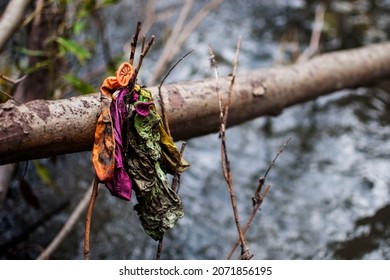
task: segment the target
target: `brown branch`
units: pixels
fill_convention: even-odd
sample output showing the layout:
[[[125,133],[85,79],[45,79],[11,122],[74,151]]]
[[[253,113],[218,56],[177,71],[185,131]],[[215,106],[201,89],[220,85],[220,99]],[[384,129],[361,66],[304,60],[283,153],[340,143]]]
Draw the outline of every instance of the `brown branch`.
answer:
[[[219,77],[217,64],[215,60],[215,56],[211,47],[209,47],[210,65],[214,70],[216,83],[215,90],[217,95],[220,112],[220,127],[221,149],[221,160],[223,175],[228,186],[234,218],[241,246],[241,259],[249,259],[254,256],[250,253],[246,242],[244,233],[243,233],[241,228],[234,187],[232,180],[232,174],[230,166],[230,162],[228,156],[227,150],[226,131],[226,123],[227,119],[224,114],[229,111],[228,103],[224,109],[220,93],[219,84]],[[234,83],[235,71],[237,67],[239,48],[240,44],[238,44],[237,49],[233,74],[230,85],[229,89],[228,100],[230,99],[231,94]]]
[[[0,54],[4,48],[10,37],[14,34],[23,18],[24,13],[27,7],[31,0],[11,0],[8,4],[2,15],[0,17]]]
[[[154,70],[149,79],[148,84],[155,83],[157,79],[163,72],[165,68],[167,63],[172,59],[175,54],[176,53],[172,53],[172,49],[176,42],[179,35],[180,37],[180,32],[189,13],[191,9],[193,4],[193,0],[185,1],[179,16],[172,31],[160,56],[159,59],[155,65]]]
[[[259,179],[258,186],[256,190],[252,199],[253,205],[253,209],[251,214],[248,220],[243,229],[243,233],[246,234],[250,226],[264,199],[268,194],[270,190],[270,186],[268,185],[265,190],[266,191],[262,192],[262,188],[268,175],[268,174],[275,163],[280,154],[282,153],[292,138],[290,137],[282,146],[277,153],[273,160],[272,160],[263,176]],[[232,256],[234,252],[239,244],[240,240],[238,239],[232,247],[227,257],[227,259],[231,259]]]
[[[381,43],[351,50],[334,52],[317,56],[305,63],[250,71],[237,75],[231,101],[227,126],[236,125],[260,116],[280,114],[284,108],[317,98],[322,95],[329,94],[341,89],[368,86],[390,77],[390,43]],[[92,150],[94,130],[100,107],[96,94],[54,101],[36,100],[18,106],[12,100],[0,105],[0,164],[8,163],[69,153]],[[160,89],[165,101],[165,109],[169,115],[172,137],[176,140],[183,140],[198,136],[217,132],[220,125],[218,103],[215,97],[215,79],[186,82],[164,86]],[[227,99],[230,77],[220,77],[220,90],[223,100]],[[154,98],[158,100],[158,88],[150,88]],[[160,105],[156,102],[157,110],[161,113]]]
[[[325,4],[321,2],[321,3],[317,4],[315,12],[315,19],[313,24],[313,28],[309,45],[305,50],[299,57],[297,60],[297,63],[302,63],[306,61],[312,57],[318,51],[320,42],[321,34],[323,28],[324,22],[324,17],[326,9]]]
[[[45,259],[49,259],[51,254],[55,251],[74,227],[77,222],[80,218],[82,214],[88,206],[89,198],[94,186],[95,181],[94,179],[91,185],[85,193],[80,201],[74,210],[71,214],[68,219],[59,232],[44,251],[39,255],[37,259],[41,260]]]
[[[178,162],[177,161],[175,173],[173,177],[172,182],[171,188],[177,193],[179,192],[180,185],[180,181],[179,164],[181,162],[184,152],[185,146],[186,148],[186,144],[187,143],[183,142],[180,150]],[[160,260],[163,247],[163,238],[161,238],[158,242],[156,257],[156,260]]]
[[[4,165],[0,166],[0,211],[3,206],[3,203],[6,197],[6,195],[8,190],[9,182],[11,181],[13,170],[14,172],[15,164],[6,164],[8,165]]]
[[[149,41],[147,46],[145,48],[145,36],[143,37],[142,42],[141,53],[138,62],[138,64],[135,70],[135,78],[136,78],[139,71],[142,65],[143,60],[146,55],[153,44],[154,42],[155,37],[153,34],[151,38]]]
[[[96,175],[95,175],[91,194],[90,199],[88,206],[87,215],[85,221],[84,243],[84,260],[89,260],[90,248],[90,232],[92,216],[95,202],[98,195],[98,179]]]
[[[181,14],[178,19],[175,26],[173,31],[170,36],[161,56],[155,66],[155,69],[150,78],[148,82],[151,85],[155,84],[158,77],[162,75],[166,66],[171,62],[174,57],[181,49],[187,39],[193,31],[211,11],[218,7],[222,2],[222,0],[212,0],[207,4],[200,9],[188,23],[184,26],[184,21],[187,17],[190,9],[192,5],[192,1],[186,1],[186,3],[183,7]]]
[[[156,260],[160,260],[161,259],[161,255],[163,247],[163,236],[158,242],[157,248],[156,259]]]
[[[239,52],[241,47],[241,36],[240,36],[237,42],[235,57],[233,63],[233,70],[232,74],[229,88],[228,93],[227,103],[225,107],[224,113],[224,117],[223,121],[225,124],[226,125],[227,124],[228,114],[231,103],[231,99],[233,92],[233,87],[234,87],[237,70],[239,56]]]
[[[133,36],[131,43],[131,47],[129,61],[132,66],[134,62],[135,55],[138,39],[139,34],[141,29],[141,22],[137,22],[136,31],[134,35]]]
[[[171,188],[177,193],[179,192],[180,186],[180,180],[179,163],[181,162],[184,152],[186,146],[186,142],[183,142],[180,149],[178,162],[176,164],[176,168],[175,173],[172,180],[172,184]]]
[[[167,114],[165,109],[164,100],[161,92],[161,88],[165,80],[177,65],[186,57],[194,51],[195,50],[192,50],[188,52],[182,57],[169,69],[167,73],[162,80],[159,86],[158,87],[158,93],[160,100],[160,104],[163,122],[169,136],[171,137],[171,134],[169,124],[169,118]]]

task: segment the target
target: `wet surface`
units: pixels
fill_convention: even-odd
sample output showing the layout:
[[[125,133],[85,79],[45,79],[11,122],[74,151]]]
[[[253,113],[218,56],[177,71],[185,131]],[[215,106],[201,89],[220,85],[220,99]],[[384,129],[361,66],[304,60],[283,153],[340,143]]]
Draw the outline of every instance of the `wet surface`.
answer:
[[[241,220],[246,221],[252,209],[252,197],[258,181],[281,146],[288,138],[292,139],[271,170],[266,183],[272,187],[247,235],[249,247],[255,259],[389,259],[390,255],[390,172],[390,94],[382,89],[345,90],[287,109],[278,117],[260,118],[227,130],[228,147]],[[217,54],[221,75],[229,75],[238,36],[243,35],[239,70],[272,66],[278,56],[281,35],[292,26],[300,27],[301,42],[308,42],[308,33],[313,16],[312,8],[303,1],[276,1],[275,6],[263,1],[260,5],[225,3],[210,16],[188,40],[184,48],[195,48],[196,52],[179,65],[180,70],[173,72],[168,82],[212,77],[208,59],[208,44],[212,45]],[[180,192],[185,209],[185,216],[164,238],[163,259],[224,259],[237,237],[227,185],[221,175],[220,158],[220,141],[216,133],[188,141],[184,157],[192,166],[182,176]],[[24,178],[31,186],[38,202],[32,203],[23,198],[18,178],[23,176],[25,165],[21,164],[11,185],[6,203],[0,215],[0,258],[35,258],[56,234],[91,182],[93,177],[89,152],[41,161],[50,171],[52,181],[46,186],[36,173],[32,163],[28,164]],[[92,224],[91,259],[154,259],[158,244],[144,233],[133,207],[135,202],[125,202],[111,196],[103,186],[99,193]],[[335,31],[355,35],[327,38],[324,48],[329,50],[371,43],[388,37],[389,31],[385,23],[390,21],[385,13],[390,7],[388,1],[382,1],[372,8],[368,1],[360,1],[361,5],[334,7],[329,24],[344,23],[344,29]],[[83,220],[80,220],[70,235],[53,255],[52,259],[81,259],[83,250]],[[151,68],[159,54],[158,43],[156,49],[144,63],[145,69]],[[364,19],[367,13],[372,21],[355,26],[352,19]],[[353,10],[353,18],[345,16],[349,8]],[[158,38],[161,31],[158,25],[154,31]],[[114,20],[112,28],[123,23]],[[121,8],[112,8],[111,13],[117,13]]]

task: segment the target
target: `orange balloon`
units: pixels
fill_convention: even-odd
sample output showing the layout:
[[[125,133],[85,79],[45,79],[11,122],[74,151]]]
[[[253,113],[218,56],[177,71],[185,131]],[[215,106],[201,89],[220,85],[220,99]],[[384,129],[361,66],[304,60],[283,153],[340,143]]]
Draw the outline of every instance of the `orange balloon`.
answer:
[[[100,182],[105,182],[110,181],[114,173],[115,165],[115,141],[114,136],[112,119],[110,113],[110,100],[106,98],[102,98],[101,103],[101,113],[98,119],[95,130],[93,150],[92,151],[92,160],[95,171],[98,178]]]
[[[134,69],[132,65],[128,62],[123,62],[119,67],[116,73],[116,75],[117,81],[120,86],[124,87],[128,86],[129,81],[130,81],[134,74]]]

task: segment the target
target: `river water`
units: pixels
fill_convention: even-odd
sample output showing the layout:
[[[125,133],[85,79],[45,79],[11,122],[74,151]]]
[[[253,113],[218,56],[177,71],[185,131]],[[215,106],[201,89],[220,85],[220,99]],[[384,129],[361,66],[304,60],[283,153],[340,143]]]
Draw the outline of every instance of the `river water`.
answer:
[[[282,145],[288,138],[292,139],[271,170],[266,182],[272,187],[247,235],[248,246],[256,259],[390,259],[390,253],[390,107],[390,94],[381,88],[361,88],[343,91],[286,109],[279,117],[263,117],[229,129],[227,133],[228,149],[239,211],[242,223],[248,218],[252,208],[251,198],[261,177]],[[216,54],[221,75],[229,75],[238,37],[242,36],[239,71],[270,66],[281,60],[286,64],[293,55],[294,45],[282,40],[296,29],[302,49],[309,40],[314,8],[304,1],[280,1],[269,1],[227,1],[208,16],[189,38],[181,54],[193,48],[196,52],[182,62],[169,78],[168,83],[212,77],[212,71],[209,66],[207,49],[210,43]],[[228,190],[221,173],[220,158],[220,141],[216,133],[186,141],[185,157],[192,167],[182,175],[180,192],[185,208],[185,216],[164,238],[163,259],[224,259],[237,237]],[[40,161],[50,170],[54,182],[47,188],[36,175],[33,163],[27,166],[26,180],[34,183],[34,192],[39,198],[41,209],[34,209],[21,197],[18,179],[12,182],[5,208],[1,215],[1,258],[35,258],[56,234],[89,185],[93,177],[89,151]],[[143,232],[133,207],[136,202],[127,202],[116,199],[103,187],[96,202],[91,235],[91,259],[154,259],[157,244]],[[353,4],[345,1],[331,7],[325,17],[325,34],[323,51],[353,47],[388,39],[390,1],[357,1]],[[109,28],[113,37],[112,53],[120,53],[129,33],[124,24],[129,16],[133,25],[138,19],[131,2],[123,2],[106,10]],[[83,250],[83,221],[80,221],[58,250],[52,255],[52,259],[81,259]],[[172,28],[174,20],[157,23],[150,32],[156,34],[157,44],[144,62],[143,77],[145,81],[161,51],[161,38],[168,27]],[[157,7],[161,10],[177,1],[168,1]],[[25,165],[20,165],[17,174],[23,174]],[[194,8],[199,8],[206,1],[197,1]],[[285,46],[285,52],[280,52],[281,46]]]

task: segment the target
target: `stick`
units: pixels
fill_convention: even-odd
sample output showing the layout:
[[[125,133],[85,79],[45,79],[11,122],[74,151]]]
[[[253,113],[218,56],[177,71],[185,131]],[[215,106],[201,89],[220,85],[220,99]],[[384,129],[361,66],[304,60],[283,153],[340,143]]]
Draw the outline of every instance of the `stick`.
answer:
[[[227,103],[225,107],[224,115],[224,119],[223,122],[225,123],[225,127],[227,123],[228,114],[231,102],[231,97],[233,92],[233,88],[235,81],[238,63],[239,53],[239,51],[241,47],[241,36],[240,36],[237,42],[237,44],[235,56],[233,64],[233,72],[231,78],[228,94],[228,99]]]
[[[93,187],[90,199],[88,206],[87,215],[85,221],[84,245],[84,260],[89,260],[90,246],[90,231],[92,215],[95,202],[98,195],[98,179],[96,173],[95,175],[93,185]]]
[[[182,158],[186,144],[187,143],[183,142],[181,147],[179,157],[177,165],[176,163],[176,168],[174,176],[172,180],[172,184],[171,188],[177,193],[179,192],[180,184],[180,174],[178,170],[178,168]],[[159,242],[158,244],[156,256],[156,260],[160,260],[163,247],[163,237]]]
[[[163,247],[163,236],[158,242],[156,257],[156,260],[160,260],[161,259],[161,255]]]
[[[19,23],[22,21],[24,13],[27,7],[31,0],[11,0],[7,5],[4,11],[0,17],[0,54],[5,47],[5,46],[8,41],[18,28]]]
[[[174,176],[172,182],[172,189],[177,193],[179,192],[180,186],[180,175],[179,170],[178,168],[182,159],[186,145],[186,142],[183,142],[181,146],[178,162],[176,165],[176,168]]]
[[[232,181],[232,176],[230,166],[230,162],[228,158],[226,138],[226,125],[224,112],[228,111],[228,106],[226,106],[225,110],[223,109],[222,100],[220,93],[219,86],[219,78],[217,66],[213,52],[210,46],[209,48],[210,60],[211,65],[214,69],[216,81],[216,91],[218,99],[220,110],[220,127],[221,149],[222,167],[224,178],[227,183],[230,196],[235,221],[237,228],[239,238],[241,245],[241,259],[250,259],[254,256],[250,253],[246,242],[245,237],[241,228],[237,206],[236,198]],[[230,81],[234,84],[234,78]],[[231,88],[233,85],[231,84]],[[238,61],[238,59],[235,60]]]
[[[141,28],[141,22],[137,22],[136,32],[135,33],[132,40],[131,45],[131,49],[130,53],[129,62],[132,66],[133,65],[135,54],[137,44],[138,40],[138,38]]]
[[[290,137],[282,146],[277,153],[273,160],[272,160],[265,173],[259,180],[258,186],[256,190],[252,199],[253,203],[253,209],[251,214],[248,220],[243,229],[245,235],[250,226],[263,201],[264,199],[268,194],[270,190],[270,186],[268,185],[263,193],[261,193],[262,187],[264,184],[267,176],[271,169],[274,165],[276,161],[279,156],[283,151],[292,138]],[[235,243],[232,247],[227,257],[227,260],[231,258],[238,245],[240,240],[238,238]]]
[[[297,61],[297,63],[301,63],[305,62],[313,56],[318,50],[322,31],[324,23],[324,17],[326,9],[325,4],[321,2],[316,6],[315,17],[314,23],[309,46],[305,49],[305,50],[299,57]]]
[[[135,70],[134,79],[136,79],[138,73],[142,65],[143,60],[146,55],[148,52],[151,46],[153,45],[155,37],[153,34],[146,48],[144,47],[145,37],[143,37],[143,40],[141,53],[139,59],[138,64]]]
[[[177,61],[169,70],[162,80],[158,88],[158,92],[160,99],[161,109],[163,121],[165,127],[169,136],[171,137],[170,129],[169,126],[169,120],[168,115],[166,111],[165,105],[162,94],[161,89],[162,86],[165,80],[176,66],[180,63],[183,59],[194,51],[194,49],[192,49],[192,50],[188,52]]]
[[[49,259],[51,254],[55,251],[65,238],[72,230],[79,219],[81,215],[87,207],[89,201],[90,193],[92,192],[95,179],[91,184],[91,185],[85,193],[75,209],[74,210],[69,217],[67,221],[63,226],[60,231],[57,235],[51,242],[45,250],[38,256],[37,260],[45,260]]]
[[[169,42],[171,39],[173,43],[169,45],[167,44],[165,48],[168,50],[164,50],[165,54],[160,56],[159,60],[156,64],[154,72],[149,80],[149,84],[154,84],[157,78],[161,75],[165,68],[165,67],[174,57],[180,50],[187,39],[192,33],[193,31],[211,11],[218,7],[223,1],[221,0],[212,0],[201,8],[185,26],[181,26],[180,32],[176,34],[173,31],[171,35],[172,39],[168,38]],[[186,2],[187,7],[183,7],[181,17],[187,16],[188,13],[187,10],[192,4],[190,1]],[[175,29],[179,30],[178,26],[184,24],[178,19]],[[172,35],[176,35],[174,38]]]

